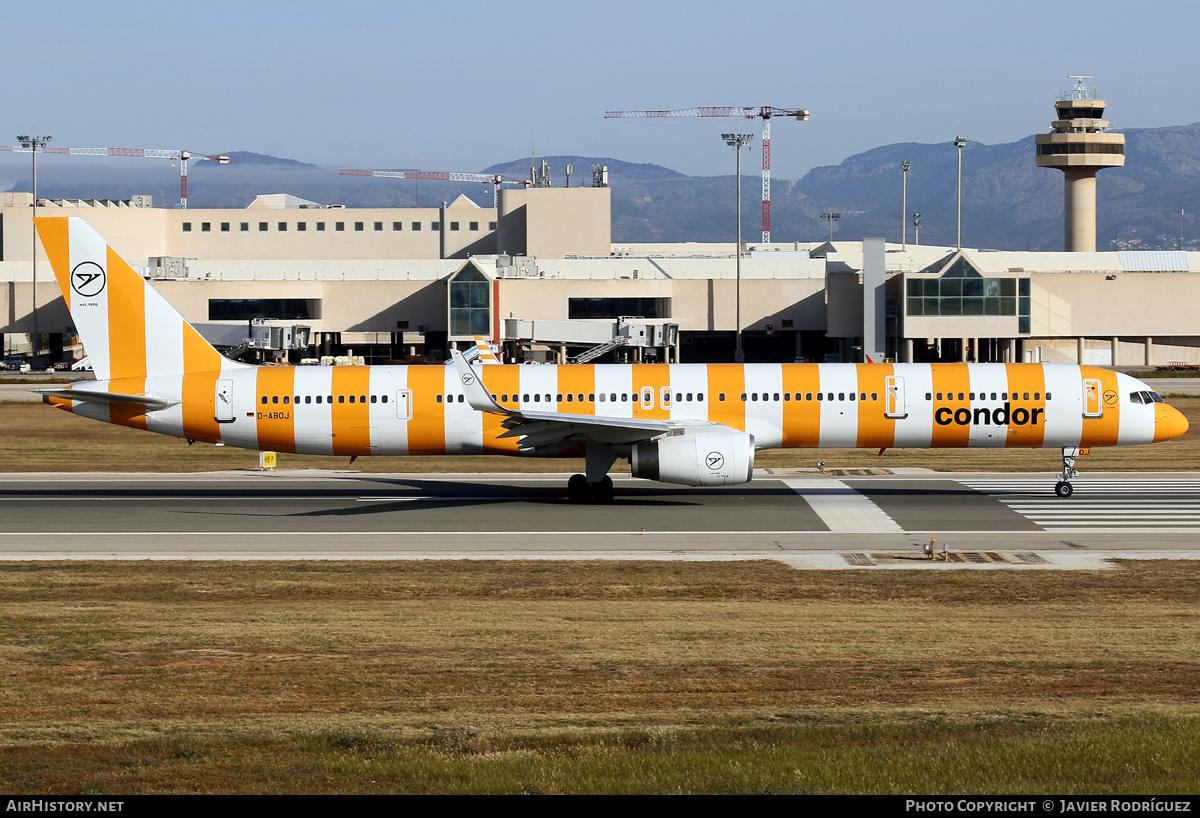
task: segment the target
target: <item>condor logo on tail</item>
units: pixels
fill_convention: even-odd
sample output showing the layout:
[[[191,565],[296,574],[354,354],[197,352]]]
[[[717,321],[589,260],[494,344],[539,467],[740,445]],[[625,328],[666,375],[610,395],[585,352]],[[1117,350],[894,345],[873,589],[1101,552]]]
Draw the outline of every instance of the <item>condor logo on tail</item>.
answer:
[[[106,281],[105,271],[96,262],[86,261],[76,266],[72,272],[70,281],[72,289],[82,297],[94,297],[103,291]]]

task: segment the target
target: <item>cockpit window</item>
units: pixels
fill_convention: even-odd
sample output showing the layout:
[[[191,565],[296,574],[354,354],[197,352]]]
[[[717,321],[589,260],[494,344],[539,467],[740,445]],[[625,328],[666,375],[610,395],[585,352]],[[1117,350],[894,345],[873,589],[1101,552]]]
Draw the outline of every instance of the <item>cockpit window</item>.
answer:
[[[1163,399],[1155,392],[1151,391],[1139,391],[1130,393],[1130,399],[1132,403],[1141,404],[1164,403]]]

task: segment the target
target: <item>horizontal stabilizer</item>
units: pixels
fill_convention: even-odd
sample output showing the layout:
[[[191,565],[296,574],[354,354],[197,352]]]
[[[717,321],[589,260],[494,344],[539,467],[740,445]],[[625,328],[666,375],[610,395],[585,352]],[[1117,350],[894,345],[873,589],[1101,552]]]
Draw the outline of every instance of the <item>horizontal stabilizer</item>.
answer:
[[[43,401],[48,403],[51,397],[69,400],[100,404],[123,410],[148,413],[168,408],[179,404],[180,400],[171,400],[144,395],[134,395],[106,392],[93,391],[82,389],[55,388],[30,390],[43,395]]]

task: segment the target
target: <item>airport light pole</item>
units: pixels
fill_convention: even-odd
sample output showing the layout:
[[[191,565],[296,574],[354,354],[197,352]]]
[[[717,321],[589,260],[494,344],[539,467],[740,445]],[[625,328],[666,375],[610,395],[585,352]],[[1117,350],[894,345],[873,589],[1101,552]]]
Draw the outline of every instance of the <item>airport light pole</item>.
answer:
[[[906,249],[907,245],[906,239],[907,229],[907,175],[912,163],[907,159],[902,162],[902,176],[903,180],[902,189],[902,249]]]
[[[913,213],[913,224],[915,231],[915,245],[919,246],[919,231],[921,224],[921,213]]]
[[[962,245],[961,240],[962,181],[962,157],[963,149],[968,142],[968,136],[964,134],[959,134],[953,142],[958,151],[957,209],[957,236],[956,245],[957,249],[961,249]]]
[[[833,236],[833,231],[834,223],[840,219],[840,212],[825,212],[820,214],[820,217],[828,221],[829,225],[829,241],[832,242]]]
[[[37,234],[35,222],[31,216],[31,225],[33,241],[31,261],[32,265],[32,309],[33,331],[31,338],[31,367],[36,369],[40,352],[37,295]],[[32,179],[33,215],[36,216],[37,198],[37,157],[38,151],[45,148],[53,137],[34,135],[18,135],[18,140],[22,147],[32,151]]]
[[[741,301],[741,277],[740,272],[742,253],[742,222],[740,158],[741,149],[749,145],[753,138],[753,134],[740,134],[727,133],[721,135],[726,144],[735,150],[736,158],[737,224],[736,269],[736,308],[735,363],[744,363],[744,354],[742,340]]]

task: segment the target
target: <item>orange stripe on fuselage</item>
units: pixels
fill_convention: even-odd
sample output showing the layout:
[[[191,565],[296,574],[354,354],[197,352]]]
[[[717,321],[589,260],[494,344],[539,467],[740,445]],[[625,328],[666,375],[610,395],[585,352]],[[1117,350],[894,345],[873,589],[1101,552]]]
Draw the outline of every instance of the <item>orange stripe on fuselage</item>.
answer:
[[[792,395],[792,401],[783,403],[783,447],[818,447],[820,438],[820,403],[815,400],[815,394],[820,391],[818,366],[814,364],[790,364],[782,366],[782,388]],[[798,393],[801,399],[796,399]]]
[[[708,364],[707,369],[709,400],[709,421],[719,423],[741,431],[745,431],[746,405],[740,397],[746,390],[744,366],[739,364]],[[723,393],[725,400],[720,400]]]
[[[185,323],[183,329],[184,376],[182,382],[182,413],[184,436],[188,439],[211,443],[221,442],[220,428],[214,417],[214,406],[216,382],[220,376],[222,358],[191,326]]]
[[[1045,434],[1045,381],[1043,368],[1039,365],[1021,364],[1006,364],[1006,375],[1009,398],[1008,402],[1009,412],[1008,426],[1005,442],[1005,447],[1042,447]]]
[[[1103,417],[1093,418],[1083,417],[1080,446],[1116,446],[1119,435],[1119,410],[1120,404],[1117,379],[1117,374],[1110,370],[1092,367],[1080,367],[1082,380],[1097,379],[1101,381],[1101,399],[1103,410]]]
[[[295,369],[289,366],[265,366],[257,368],[257,406],[257,436],[259,449],[266,451],[295,452],[295,409],[291,402],[294,395]],[[261,402],[265,396],[267,403]]]
[[[965,447],[969,444],[970,424],[957,423],[952,420],[954,412],[964,408],[970,412],[970,401],[968,395],[970,388],[968,364],[931,364],[934,421],[933,425],[931,447]],[[938,423],[938,417],[951,418],[950,422]],[[941,409],[948,409],[950,414],[938,413]]]
[[[445,453],[445,414],[444,405],[439,399],[445,391],[445,379],[444,366],[410,366],[408,370],[408,385],[412,395],[412,417],[408,425],[408,453],[415,455],[433,455]]]
[[[894,367],[890,364],[856,364],[857,384],[859,392],[857,446],[861,448],[887,448],[893,446],[895,441],[895,420],[886,416],[885,412],[886,402],[886,378],[894,374]]]
[[[514,410],[518,405],[516,395],[519,391],[520,365],[488,365],[479,367],[476,371],[480,373],[485,386],[501,406]],[[499,439],[499,436],[506,431],[502,424],[504,416],[493,413],[483,413],[482,422],[482,436],[483,446],[486,451],[501,453],[515,453],[518,449],[518,440],[514,438]]]
[[[331,410],[334,454],[349,456],[370,454],[369,385],[369,366],[335,366],[332,371],[333,404]]]
[[[633,418],[647,418],[670,419],[670,409],[662,406],[662,388],[670,385],[670,366],[665,364],[634,364],[632,368],[632,385],[634,392],[632,414]],[[651,392],[650,409],[644,409],[642,403],[642,389],[649,386]]]
[[[558,403],[557,412],[569,414],[595,414],[595,366],[590,364],[579,364],[577,365],[560,365],[556,367],[557,379],[557,391],[564,397]],[[572,401],[565,400],[569,394],[573,397]]]

